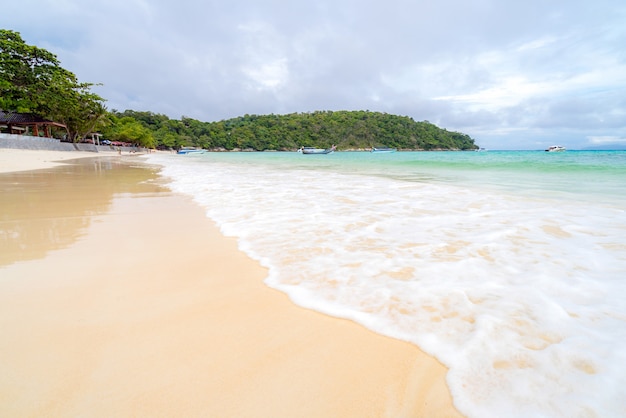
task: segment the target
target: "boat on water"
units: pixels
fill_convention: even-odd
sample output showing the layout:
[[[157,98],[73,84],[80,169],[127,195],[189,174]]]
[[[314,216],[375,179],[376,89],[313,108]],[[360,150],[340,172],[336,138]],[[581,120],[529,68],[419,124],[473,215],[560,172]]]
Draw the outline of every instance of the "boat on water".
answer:
[[[297,151],[302,153],[303,154],[315,155],[328,154],[332,153],[336,150],[336,146],[332,144],[331,148],[324,149],[312,147],[302,147]]]
[[[567,150],[562,146],[558,145],[553,145],[544,151],[549,152],[556,152],[563,151]]]
[[[397,151],[397,149],[396,148],[382,147],[372,147],[371,152],[374,153],[392,153]]]
[[[201,148],[189,147],[181,147],[181,149],[176,153],[179,154],[183,155],[196,154],[202,154],[207,152],[207,150]]]

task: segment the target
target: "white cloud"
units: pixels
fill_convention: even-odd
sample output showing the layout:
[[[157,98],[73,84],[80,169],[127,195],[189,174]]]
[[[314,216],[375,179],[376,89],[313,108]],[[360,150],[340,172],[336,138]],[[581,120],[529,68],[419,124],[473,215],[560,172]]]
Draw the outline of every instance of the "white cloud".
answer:
[[[532,40],[533,41],[526,42],[518,46],[518,47],[514,49],[518,52],[524,52],[532,50],[535,50],[547,47],[556,42],[556,38],[551,36],[547,36],[549,37],[544,37]]]
[[[256,85],[259,89],[274,89],[283,85],[284,85],[287,80],[289,74],[287,62],[288,64],[287,58],[282,58],[274,61],[264,63],[259,66],[245,68],[244,71]]]
[[[588,138],[591,143],[600,145],[613,144],[626,144],[626,137],[608,136],[592,136]]]
[[[473,93],[456,95],[435,97],[433,100],[447,101],[466,104],[470,110],[478,110],[483,109],[493,111],[506,107],[514,106],[530,98],[549,93],[554,88],[554,84],[543,82],[534,82],[524,77],[511,75],[503,78],[497,81],[496,85]]]

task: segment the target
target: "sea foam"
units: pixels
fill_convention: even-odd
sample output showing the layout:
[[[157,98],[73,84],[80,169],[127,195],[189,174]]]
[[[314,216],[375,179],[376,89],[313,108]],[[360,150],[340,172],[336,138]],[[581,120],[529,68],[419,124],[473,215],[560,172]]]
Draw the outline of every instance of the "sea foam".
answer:
[[[266,284],[287,293],[296,304],[336,316],[351,319],[381,334],[412,342],[449,367],[448,382],[456,405],[465,415],[479,417],[536,417],[625,416],[626,336],[626,215],[620,204],[590,204],[589,200],[560,199],[552,193],[511,193],[450,181],[408,180],[381,172],[324,169],[293,163],[275,165],[207,157],[191,159],[156,155],[150,161],[163,165],[162,174],[170,179],[173,190],[193,196],[226,235],[237,237],[241,249],[270,269]]]

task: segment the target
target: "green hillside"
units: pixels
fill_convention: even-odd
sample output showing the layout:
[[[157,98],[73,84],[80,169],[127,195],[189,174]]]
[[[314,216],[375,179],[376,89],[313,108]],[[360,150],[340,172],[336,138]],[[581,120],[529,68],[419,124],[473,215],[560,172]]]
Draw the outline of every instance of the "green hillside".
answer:
[[[341,150],[363,149],[384,146],[397,148],[403,150],[472,150],[478,148],[468,135],[443,129],[428,122],[417,122],[408,117],[368,111],[319,111],[308,113],[296,113],[284,115],[248,115],[216,122],[204,122],[184,117],[180,120],[170,119],[166,116],[152,113],[127,110],[123,112],[112,112],[112,124],[103,133],[112,139],[119,139],[119,126],[138,122],[153,135],[155,146],[165,148],[178,148],[182,146],[196,146],[208,149],[241,150],[265,151],[269,150],[284,151],[295,150],[302,146],[329,147],[334,144]]]

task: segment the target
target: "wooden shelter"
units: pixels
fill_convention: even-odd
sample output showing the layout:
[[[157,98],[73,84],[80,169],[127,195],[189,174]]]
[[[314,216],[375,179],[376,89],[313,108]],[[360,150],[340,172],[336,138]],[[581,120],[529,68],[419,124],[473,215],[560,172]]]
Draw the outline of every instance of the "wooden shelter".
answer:
[[[67,128],[63,124],[48,120],[34,114],[28,113],[7,112],[0,110],[0,129],[5,129],[12,134],[30,134],[37,137],[42,133],[44,137],[51,138],[51,127]]]

